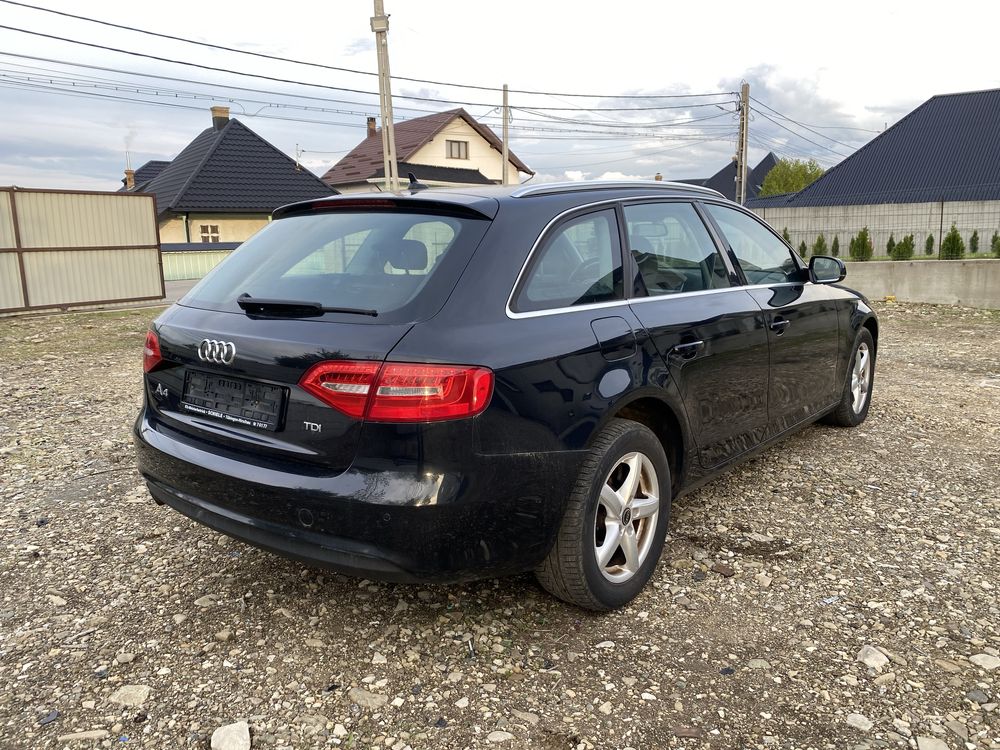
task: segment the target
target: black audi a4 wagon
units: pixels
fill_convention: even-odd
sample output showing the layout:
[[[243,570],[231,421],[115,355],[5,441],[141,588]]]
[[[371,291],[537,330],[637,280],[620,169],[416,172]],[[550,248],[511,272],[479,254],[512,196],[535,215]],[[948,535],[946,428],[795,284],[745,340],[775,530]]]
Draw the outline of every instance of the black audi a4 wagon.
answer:
[[[144,348],[145,403],[134,427],[139,466],[154,499],[216,530],[279,554],[359,576],[397,581],[454,581],[533,571],[548,592],[585,608],[610,609],[629,603],[651,577],[664,545],[672,499],[711,478],[725,468],[820,418],[841,426],[858,425],[869,412],[878,334],[877,318],[862,296],[841,285],[846,267],[835,257],[812,257],[808,265],[762,220],[709,189],[659,182],[577,182],[503,187],[348,195],[289,205],[151,325]]]

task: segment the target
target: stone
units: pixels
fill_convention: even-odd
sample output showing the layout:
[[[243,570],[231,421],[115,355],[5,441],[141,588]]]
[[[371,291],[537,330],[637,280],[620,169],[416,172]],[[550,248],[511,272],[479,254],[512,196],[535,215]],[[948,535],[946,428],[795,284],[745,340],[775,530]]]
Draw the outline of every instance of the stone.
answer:
[[[455,702],[455,706],[459,708],[464,708],[468,707],[469,703],[469,699],[464,696]]]
[[[531,725],[537,725],[540,719],[538,715],[530,712],[520,711],[515,709],[511,711],[515,717]]]
[[[387,659],[384,655],[379,652],[375,652],[372,659],[372,664],[387,664]]]
[[[61,743],[66,742],[89,741],[100,740],[106,738],[109,734],[108,730],[102,729],[97,730],[92,730],[84,731],[63,735],[57,737],[57,742]]]
[[[188,619],[186,615],[182,614],[176,614],[172,616],[172,618],[175,625],[180,625]]]
[[[862,647],[857,656],[857,660],[863,663],[867,666],[879,672],[881,672],[884,667],[890,663],[889,658],[877,648],[867,644]]]
[[[989,698],[984,691],[977,689],[973,689],[966,694],[965,698],[970,701],[981,705],[989,702]]]
[[[699,739],[705,737],[705,732],[701,729],[697,727],[679,726],[674,728],[673,732],[676,737],[681,738],[695,738]]]
[[[603,649],[612,649],[616,646],[613,641],[607,640],[608,641],[603,641],[597,644],[594,648]]]
[[[115,661],[120,664],[125,664],[130,663],[135,660],[135,655],[131,653],[123,652],[116,655]]]
[[[205,595],[195,600],[194,603],[196,606],[203,607],[209,607],[214,606],[216,602],[214,596],[210,595]]]
[[[325,646],[325,644],[322,640],[313,638],[306,638],[304,642],[307,646],[315,648],[321,648]]]
[[[352,688],[349,692],[348,696],[350,700],[363,708],[376,709],[383,707],[388,703],[389,697],[374,693],[361,688]]]
[[[948,744],[939,738],[924,736],[917,736],[917,750],[950,750]]]
[[[150,687],[145,685],[124,685],[113,693],[109,699],[111,702],[130,707],[141,707],[148,698],[150,691]]]
[[[655,695],[648,692],[642,692],[641,695],[641,699],[645,701],[653,701],[657,700]]]
[[[610,715],[613,710],[613,706],[610,701],[606,701],[599,706],[598,709],[599,712],[605,715]]]
[[[872,721],[862,714],[852,713],[847,716],[846,720],[849,725],[863,732],[867,732],[871,730],[874,725]]]
[[[711,570],[716,573],[726,578],[734,577],[735,573],[733,567],[726,563],[721,562],[717,562],[712,565]]]
[[[343,724],[337,723],[333,729],[333,735],[338,738],[342,738],[348,735],[348,731]]]
[[[52,594],[48,594],[47,597],[48,601],[53,605],[57,607],[62,607],[66,605],[67,601],[63,598],[57,595]]]
[[[975,665],[987,671],[992,671],[1000,667],[1000,657],[985,653],[981,653],[970,657],[969,661]]]
[[[249,726],[246,721],[240,721],[232,724],[220,727],[213,732],[211,739],[211,750],[250,750],[251,744]]]
[[[771,666],[767,660],[756,658],[749,660],[748,665],[749,669],[762,670],[768,670]]]
[[[772,578],[764,573],[759,573],[754,577],[758,584],[764,588],[768,588],[772,582]]]
[[[514,735],[505,731],[492,731],[487,736],[487,741],[493,743],[499,743],[509,741],[514,739]]]
[[[946,722],[944,726],[957,736],[963,740],[963,742],[968,741],[969,735],[967,727],[959,721],[951,720]]]
[[[452,683],[457,683],[461,681],[464,677],[463,673],[459,671],[453,671],[447,675],[447,680]]]
[[[230,630],[226,629],[220,631],[215,634],[215,640],[222,642],[228,642],[231,638],[232,634]]]

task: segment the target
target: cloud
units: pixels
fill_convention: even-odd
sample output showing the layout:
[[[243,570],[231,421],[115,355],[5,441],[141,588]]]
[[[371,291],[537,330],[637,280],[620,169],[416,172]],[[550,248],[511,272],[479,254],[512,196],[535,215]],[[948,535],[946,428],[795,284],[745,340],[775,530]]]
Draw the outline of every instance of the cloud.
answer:
[[[375,51],[375,45],[373,36],[361,37],[354,40],[345,46],[342,50],[344,54],[350,56],[369,53]]]
[[[581,181],[588,178],[586,177],[591,173],[580,170],[566,170],[564,173],[566,179],[573,181]]]

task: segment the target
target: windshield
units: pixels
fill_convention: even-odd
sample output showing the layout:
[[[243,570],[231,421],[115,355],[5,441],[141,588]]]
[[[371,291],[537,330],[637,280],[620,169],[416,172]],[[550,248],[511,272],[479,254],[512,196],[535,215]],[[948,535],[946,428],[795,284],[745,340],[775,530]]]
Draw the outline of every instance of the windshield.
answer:
[[[369,322],[398,322],[427,318],[439,309],[487,228],[490,221],[435,214],[392,211],[345,211],[294,216],[274,221],[247,241],[189,292],[180,303],[184,305],[242,313],[236,299],[247,293],[253,298],[318,303],[324,308],[374,310],[378,317]],[[344,313],[329,313],[339,317]]]

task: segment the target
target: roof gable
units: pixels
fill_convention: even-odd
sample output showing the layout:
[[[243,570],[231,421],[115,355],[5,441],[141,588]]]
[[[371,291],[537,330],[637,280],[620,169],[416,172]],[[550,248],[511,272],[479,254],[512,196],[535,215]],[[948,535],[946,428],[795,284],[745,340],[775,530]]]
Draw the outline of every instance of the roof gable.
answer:
[[[462,108],[452,110],[394,123],[393,131],[396,145],[396,153],[398,162],[405,162],[456,118],[462,118],[498,152],[502,152],[502,142],[491,129],[479,123]],[[367,137],[325,173],[322,178],[325,183],[332,185],[363,182],[375,176],[376,171],[384,169],[381,136],[381,128],[375,134]],[[509,159],[520,171],[530,174],[535,173],[513,153],[509,151]]]
[[[944,201],[1000,200],[1000,89],[934,96],[787,201],[786,206],[852,205]]]
[[[178,156],[144,187],[144,191],[156,194],[158,215],[168,211],[179,212],[206,211],[269,213],[281,205],[331,195],[331,189],[308,170],[297,169],[293,160],[237,120],[231,120],[220,130],[209,128],[199,134]]]
[[[698,182],[691,180],[683,181],[693,184],[699,184],[717,191],[730,200],[736,200],[736,162],[731,160],[728,164],[711,177]],[[765,178],[778,161],[773,152],[769,152],[753,169],[748,171],[747,177],[746,196],[748,200],[755,198]]]

